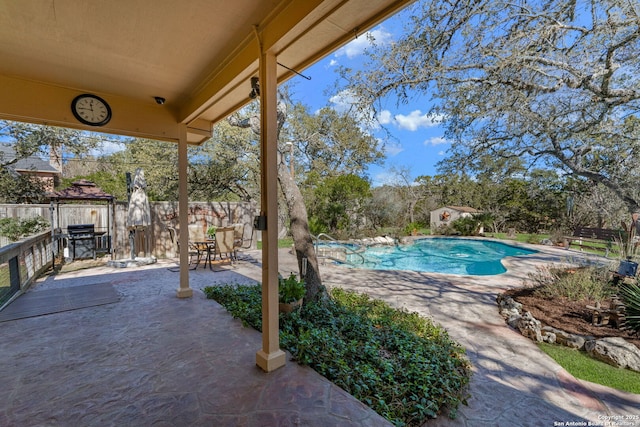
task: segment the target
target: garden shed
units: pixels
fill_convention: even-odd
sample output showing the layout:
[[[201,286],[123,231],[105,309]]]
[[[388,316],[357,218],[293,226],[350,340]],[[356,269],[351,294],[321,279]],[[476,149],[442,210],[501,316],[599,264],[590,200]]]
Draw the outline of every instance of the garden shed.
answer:
[[[449,225],[458,218],[465,217],[469,217],[480,212],[477,209],[466,206],[445,206],[430,212],[430,226],[432,234],[440,227]]]

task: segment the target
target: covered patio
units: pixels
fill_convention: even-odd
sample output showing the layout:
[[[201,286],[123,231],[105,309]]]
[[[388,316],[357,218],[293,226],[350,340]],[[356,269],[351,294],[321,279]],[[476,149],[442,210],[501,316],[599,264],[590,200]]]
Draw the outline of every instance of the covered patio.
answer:
[[[259,95],[261,112],[261,217],[265,225],[262,234],[263,331],[261,348],[257,351],[255,363],[268,373],[285,365],[285,353],[279,349],[277,301],[277,176],[276,103],[277,85],[324,56],[357,37],[410,2],[406,0],[284,0],[267,2],[260,0],[214,1],[196,0],[185,3],[170,1],[142,0],[131,3],[34,0],[26,2],[0,0],[0,118],[4,119],[176,142],[179,156],[179,228],[186,231],[188,223],[187,144],[201,144],[211,136],[213,125],[249,102],[250,94]],[[181,253],[179,278],[175,279],[177,298],[191,298],[193,294],[188,268],[188,252]],[[180,247],[187,247],[187,233],[180,233]],[[158,350],[169,353],[183,350],[164,346]],[[182,366],[177,362],[173,369],[179,372]],[[184,305],[175,301],[176,308]]]
[[[110,287],[119,297],[99,305],[51,314],[0,322],[3,337],[4,387],[0,387],[0,426],[46,425],[65,426],[141,425],[178,426],[390,426],[387,421],[313,370],[291,362],[269,374],[252,365],[260,334],[232,317],[215,301],[206,299],[201,289],[210,285],[230,283],[255,283],[261,279],[260,251],[253,250],[238,265],[213,274],[204,268],[191,273],[192,298],[177,300],[172,292],[177,274],[166,270],[175,263],[168,260],[135,269],[101,267],[60,274],[41,280],[23,298],[60,290],[85,292],[91,289]],[[499,276],[460,276],[404,271],[356,270],[333,264],[321,265],[325,285],[360,291],[431,318],[446,327],[449,334],[465,347],[474,367],[467,405],[460,405],[455,421],[443,416],[427,421],[423,426],[548,426],[563,422],[602,424],[606,417],[635,415],[640,404],[640,396],[575,379],[518,332],[509,328],[497,310],[495,296],[505,289],[521,286],[521,280],[543,263],[566,262],[567,251],[548,247],[531,257],[507,261],[508,272]],[[279,257],[283,270],[295,268],[297,262],[287,249],[280,249]],[[640,420],[628,418],[628,425],[640,425]]]
[[[268,375],[254,365],[255,348],[260,342],[260,334],[232,317],[215,301],[206,299],[201,289],[215,281],[234,283],[254,283],[260,280],[260,269],[257,263],[241,262],[237,267],[214,273],[201,269],[191,274],[192,298],[176,299],[172,291],[178,274],[167,271],[167,267],[175,265],[173,260],[162,260],[156,264],[132,269],[119,269],[106,266],[49,276],[35,285],[22,299],[62,291],[73,293],[75,299],[101,288],[112,288],[119,300],[102,300],[103,304],[55,313],[0,322],[3,340],[3,385],[0,389],[0,426],[48,425],[53,426],[315,426],[390,426],[385,419],[311,369],[291,362]],[[250,255],[260,256],[255,249]]]

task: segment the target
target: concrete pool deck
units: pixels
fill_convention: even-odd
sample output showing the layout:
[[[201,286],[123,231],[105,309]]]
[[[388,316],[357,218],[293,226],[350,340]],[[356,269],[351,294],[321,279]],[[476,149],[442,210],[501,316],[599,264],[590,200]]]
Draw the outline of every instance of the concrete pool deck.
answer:
[[[377,271],[357,270],[335,266],[322,268],[323,283],[330,287],[336,286],[361,292],[386,301],[396,307],[414,311],[429,317],[446,328],[452,338],[466,348],[473,370],[467,406],[460,406],[456,420],[442,418],[426,423],[435,426],[550,426],[567,425],[571,422],[598,425],[613,425],[617,422],[628,423],[623,425],[640,426],[640,418],[633,419],[640,414],[640,395],[623,392],[576,379],[545,354],[530,340],[508,327],[497,311],[496,296],[505,290],[521,286],[529,273],[535,273],[539,265],[553,263],[566,263],[587,257],[582,253],[547,247],[534,246],[539,252],[528,256],[505,259],[508,272],[495,276],[459,276],[401,271]],[[590,258],[594,261],[604,261],[600,258]]]
[[[116,303],[1,323],[3,342],[3,385],[0,389],[0,426],[63,425],[284,426],[385,426],[389,423],[311,370],[289,361],[284,368],[264,375],[253,363],[261,341],[258,333],[243,326],[214,301],[206,300],[199,290],[211,284],[252,283],[261,279],[260,251],[246,252],[245,260],[216,272],[200,268],[189,273],[194,297],[183,301],[175,297],[179,275],[166,269],[175,264],[165,261],[149,266],[125,269],[101,267],[55,275],[37,283],[32,292],[63,287],[110,283],[122,297]],[[361,291],[394,305],[431,317],[447,329],[452,338],[464,346],[473,365],[468,404],[460,407],[455,421],[444,417],[428,421],[425,426],[552,426],[570,422],[612,426],[614,421],[640,426],[640,420],[610,418],[640,415],[640,396],[576,380],[528,340],[508,327],[498,313],[494,298],[505,289],[521,286],[523,280],[542,263],[567,261],[567,255],[582,257],[579,253],[537,246],[541,253],[506,261],[508,272],[498,276],[457,276],[401,271],[367,271],[326,264],[320,267],[324,285]],[[286,250],[280,250],[279,270],[283,275],[297,270],[295,258]]]

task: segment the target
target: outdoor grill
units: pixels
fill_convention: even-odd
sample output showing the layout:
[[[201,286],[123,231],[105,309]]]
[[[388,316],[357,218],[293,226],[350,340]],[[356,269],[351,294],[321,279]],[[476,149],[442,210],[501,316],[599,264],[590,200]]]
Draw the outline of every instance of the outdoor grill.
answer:
[[[67,230],[67,235],[69,246],[69,256],[71,260],[78,259],[96,258],[96,254],[95,233],[94,224],[78,224],[74,225],[68,225]]]

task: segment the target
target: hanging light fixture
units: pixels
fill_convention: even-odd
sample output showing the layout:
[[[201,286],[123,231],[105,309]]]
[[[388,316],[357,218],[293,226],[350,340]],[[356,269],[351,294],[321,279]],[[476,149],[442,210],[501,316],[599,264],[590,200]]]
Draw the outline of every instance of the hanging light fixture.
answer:
[[[250,99],[254,99],[261,95],[260,94],[259,79],[258,77],[252,77],[251,80],[251,91],[249,95]]]

